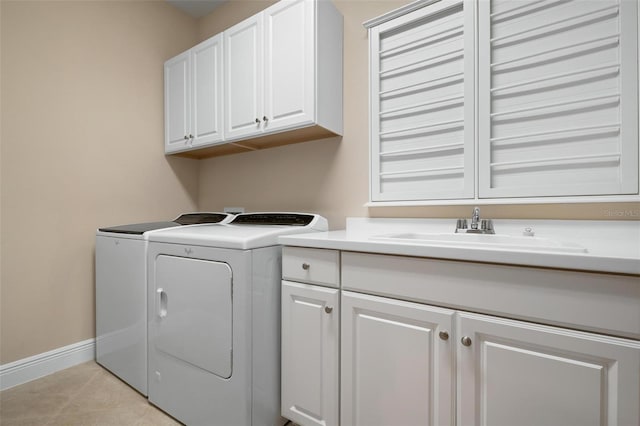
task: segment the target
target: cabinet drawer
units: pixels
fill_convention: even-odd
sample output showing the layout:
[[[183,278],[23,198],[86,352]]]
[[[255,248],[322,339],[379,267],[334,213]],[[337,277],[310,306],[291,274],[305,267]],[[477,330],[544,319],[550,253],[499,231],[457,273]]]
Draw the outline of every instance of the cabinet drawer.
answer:
[[[339,252],[335,250],[315,249],[292,247],[285,247],[283,249],[282,267],[283,278],[289,280],[307,282],[332,287],[339,287]]]
[[[440,306],[576,329],[636,339],[640,339],[640,289],[637,276],[630,276],[537,268],[422,258],[349,252],[341,252],[341,285],[343,289]]]

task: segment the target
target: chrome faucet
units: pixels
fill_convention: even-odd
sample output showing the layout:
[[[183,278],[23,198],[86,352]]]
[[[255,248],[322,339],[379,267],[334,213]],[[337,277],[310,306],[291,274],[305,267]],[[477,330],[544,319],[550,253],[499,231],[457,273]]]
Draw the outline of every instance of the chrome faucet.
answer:
[[[470,227],[469,229],[467,219],[458,219],[456,225],[455,233],[468,233],[491,234],[495,234],[495,231],[493,227],[493,223],[491,219],[480,219],[480,210],[477,206],[473,210]]]
[[[472,214],[471,227],[471,229],[476,230],[478,229],[478,223],[480,219],[480,209],[477,207],[475,207]]]

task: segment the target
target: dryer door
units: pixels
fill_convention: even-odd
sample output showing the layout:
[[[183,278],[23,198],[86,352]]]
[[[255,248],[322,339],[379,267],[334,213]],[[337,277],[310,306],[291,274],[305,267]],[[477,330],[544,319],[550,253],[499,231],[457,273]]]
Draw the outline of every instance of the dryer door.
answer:
[[[228,264],[221,262],[162,255],[156,258],[155,269],[155,335],[152,343],[158,351],[210,372],[222,378],[232,377],[232,271]]]

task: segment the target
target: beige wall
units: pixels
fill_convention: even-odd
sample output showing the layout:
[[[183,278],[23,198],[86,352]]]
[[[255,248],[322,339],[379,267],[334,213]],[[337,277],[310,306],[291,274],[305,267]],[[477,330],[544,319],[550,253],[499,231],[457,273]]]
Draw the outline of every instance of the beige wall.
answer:
[[[1,195],[1,335],[0,365],[94,337],[94,235],[96,227],[170,218],[184,211],[196,211],[198,191],[197,161],[176,158],[166,159],[163,152],[163,61],[192,46],[197,40],[195,21],[162,1],[1,1],[1,106],[2,110]]]
[[[295,210],[319,212],[328,218],[332,229],[343,228],[346,216],[399,217],[465,217],[470,215],[471,206],[405,207],[365,207],[368,197],[368,42],[363,22],[408,3],[402,0],[391,1],[333,0],[344,17],[344,133],[343,137],[203,160],[200,169],[200,183],[199,200],[201,208],[217,210],[227,206],[244,206],[248,211],[267,210]],[[612,204],[603,204],[482,206],[483,216],[500,218],[614,219],[640,219],[640,203]],[[227,22],[234,23],[255,13],[255,8],[248,8],[245,2],[230,2],[222,13],[215,12],[199,22],[201,39],[223,30]],[[633,216],[624,215],[628,210]],[[266,7],[270,2],[261,2]]]
[[[0,209],[0,365],[94,337],[94,230],[100,226],[164,219],[189,210],[220,210],[225,206],[244,206],[248,211],[267,210],[315,211],[327,216],[333,229],[342,227],[347,216],[396,216],[447,217],[468,216],[469,207],[365,208],[368,193],[367,38],[362,22],[409,2],[402,0],[390,1],[334,0],[344,17],[345,49],[344,137],[198,161],[163,156],[162,62],[272,4],[275,0],[234,0],[197,21],[161,1],[117,0],[93,1],[0,1],[1,36]],[[482,211],[486,216],[595,219],[607,219],[621,211],[640,209],[639,203],[600,205],[488,206]]]

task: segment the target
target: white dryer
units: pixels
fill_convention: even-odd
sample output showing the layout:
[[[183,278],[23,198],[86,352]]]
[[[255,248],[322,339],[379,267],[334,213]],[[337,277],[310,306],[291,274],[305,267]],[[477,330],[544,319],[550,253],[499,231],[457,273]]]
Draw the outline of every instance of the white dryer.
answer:
[[[249,213],[236,216],[229,224],[218,226],[200,226],[196,228],[176,228],[157,232],[150,236],[148,253],[149,303],[149,401],[182,422],[190,425],[223,426],[271,426],[283,424],[285,420],[280,417],[280,308],[281,248],[276,241],[280,235],[327,230],[327,220],[317,215],[296,213]]]
[[[224,213],[185,213],[172,221],[140,223],[101,228],[96,231],[95,267],[96,337],[96,361],[142,394],[147,396],[147,279],[146,270],[148,237],[156,230],[208,223],[226,223],[235,216]]]

